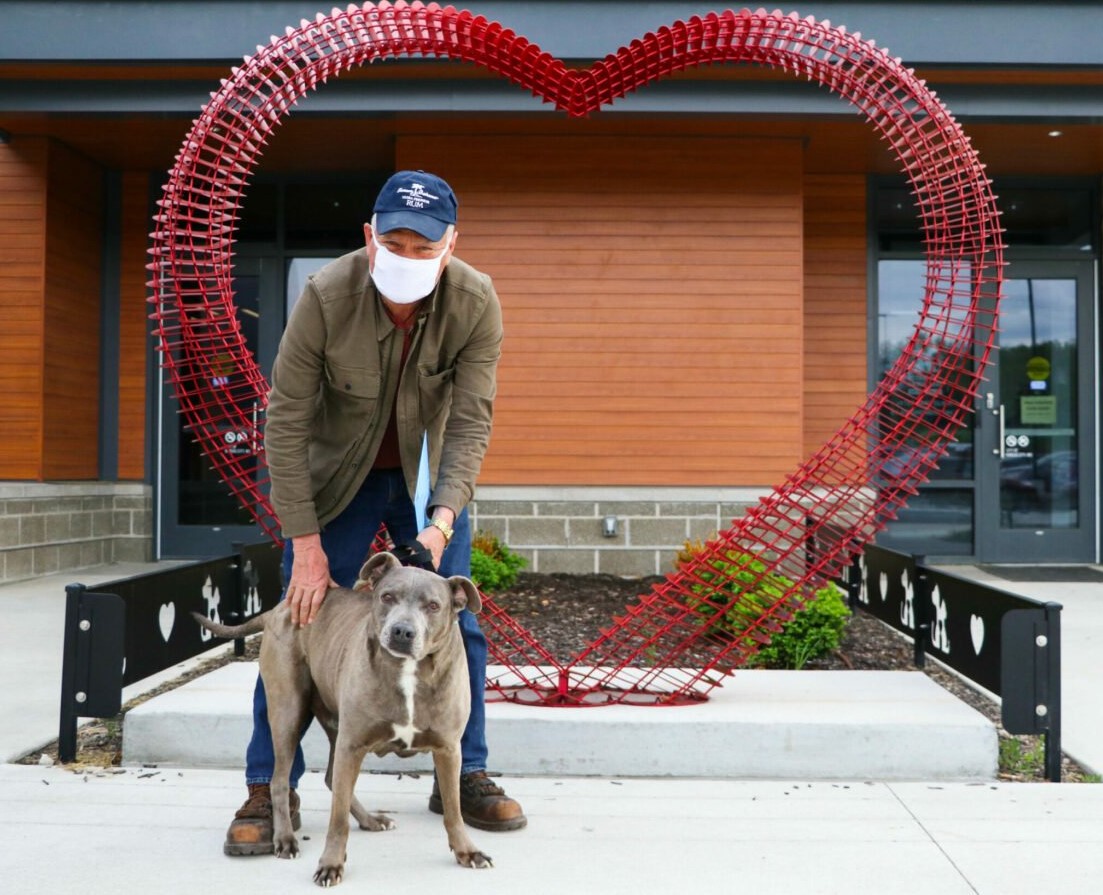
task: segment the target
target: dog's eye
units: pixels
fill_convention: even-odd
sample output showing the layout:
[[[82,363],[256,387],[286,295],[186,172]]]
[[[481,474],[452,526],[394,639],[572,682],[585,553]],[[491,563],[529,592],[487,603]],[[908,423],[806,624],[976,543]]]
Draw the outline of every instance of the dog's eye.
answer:
[[[394,605],[397,600],[396,596],[390,592],[382,592],[379,598],[381,603],[385,605]]]
[[[426,611],[433,613],[440,611],[441,606],[438,602],[434,601],[429,601],[426,605]]]

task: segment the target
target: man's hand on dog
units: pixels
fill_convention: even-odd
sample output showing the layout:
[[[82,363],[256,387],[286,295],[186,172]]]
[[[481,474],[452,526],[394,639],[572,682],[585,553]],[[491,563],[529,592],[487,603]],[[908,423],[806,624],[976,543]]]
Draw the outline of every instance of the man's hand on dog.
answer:
[[[328,559],[321,545],[320,535],[312,534],[293,538],[294,551],[291,578],[287,586],[286,597],[291,609],[291,620],[297,626],[302,627],[314,622],[329,588],[338,586],[330,575]]]

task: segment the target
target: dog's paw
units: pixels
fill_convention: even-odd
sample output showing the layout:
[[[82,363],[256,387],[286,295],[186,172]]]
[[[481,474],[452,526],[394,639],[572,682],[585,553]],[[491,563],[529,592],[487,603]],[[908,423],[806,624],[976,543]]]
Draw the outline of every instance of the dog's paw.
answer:
[[[318,867],[314,875],[314,882],[318,885],[324,887],[330,887],[335,886],[341,883],[343,878],[343,864],[331,865],[320,862]]]
[[[492,859],[487,855],[477,850],[469,851],[455,851],[456,861],[465,867],[473,869],[488,869],[493,867]]]
[[[296,837],[292,835],[274,838],[273,843],[276,857],[283,859],[294,859],[299,857],[300,853]]]
[[[389,831],[395,829],[397,825],[393,819],[382,813],[376,814],[369,814],[357,819],[360,829],[372,832],[376,832]]]

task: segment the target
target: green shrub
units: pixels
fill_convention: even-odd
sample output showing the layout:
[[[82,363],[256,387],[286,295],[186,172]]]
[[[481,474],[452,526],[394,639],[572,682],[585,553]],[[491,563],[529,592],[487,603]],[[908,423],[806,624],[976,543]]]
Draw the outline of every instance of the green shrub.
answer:
[[[516,581],[518,573],[526,564],[524,558],[514,553],[492,533],[479,531],[472,537],[471,579],[480,589],[489,592],[495,592],[512,586]]]
[[[795,614],[757,655],[758,664],[772,668],[800,669],[810,660],[826,655],[839,647],[850,613],[842,591],[831,584],[816,591],[800,611]]]
[[[751,645],[755,638],[749,631],[750,627],[793,586],[792,580],[771,571],[765,563],[751,554],[730,549],[721,555],[708,559],[706,567],[694,570],[701,583],[691,588],[697,598],[691,605],[696,612],[712,619],[712,629]],[[806,599],[803,608],[771,636],[769,644],[760,647],[749,664],[771,668],[800,669],[811,660],[827,654],[838,648],[850,614],[842,591],[833,584],[827,584]],[[685,565],[706,551],[701,542],[687,542],[678,555],[678,565]],[[734,593],[741,597],[732,607],[726,608]]]

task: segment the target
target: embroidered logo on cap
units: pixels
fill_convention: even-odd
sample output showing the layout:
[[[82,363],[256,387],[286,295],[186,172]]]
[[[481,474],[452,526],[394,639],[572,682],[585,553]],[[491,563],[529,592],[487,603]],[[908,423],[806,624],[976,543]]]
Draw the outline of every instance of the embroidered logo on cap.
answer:
[[[422,184],[414,182],[411,189],[404,188],[400,188],[396,191],[400,194],[405,194],[403,197],[407,207],[415,209],[422,209],[426,207],[434,201],[438,201],[440,197],[436,195],[429,193]]]

